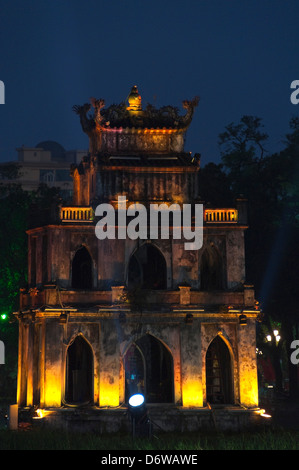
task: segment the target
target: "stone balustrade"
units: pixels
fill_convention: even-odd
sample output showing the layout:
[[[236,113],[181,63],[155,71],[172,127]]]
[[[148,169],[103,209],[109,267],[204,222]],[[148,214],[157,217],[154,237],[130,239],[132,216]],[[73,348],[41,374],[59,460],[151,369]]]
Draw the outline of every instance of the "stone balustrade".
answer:
[[[94,218],[94,212],[92,208],[90,207],[76,207],[72,206],[74,207],[62,207],[60,213],[60,218],[62,222],[76,222],[81,223],[88,222],[92,222]]]

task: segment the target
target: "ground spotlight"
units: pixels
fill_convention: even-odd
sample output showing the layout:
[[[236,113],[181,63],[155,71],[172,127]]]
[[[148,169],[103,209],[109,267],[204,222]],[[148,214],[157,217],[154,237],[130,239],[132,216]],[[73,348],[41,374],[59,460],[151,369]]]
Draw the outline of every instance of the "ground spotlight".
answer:
[[[132,427],[132,434],[135,438],[136,434],[141,435],[149,434],[149,422],[146,404],[145,399],[143,395],[139,393],[132,395],[129,399],[128,404],[128,408],[131,419]]]
[[[128,403],[129,405],[129,411],[131,418],[135,420],[135,422],[138,422],[142,420],[147,414],[145,399],[143,395],[139,393],[138,393],[131,396]]]
[[[135,410],[137,409],[141,406],[145,404],[145,400],[143,395],[141,394],[135,394],[131,396],[129,400],[129,406],[133,409],[131,410]]]

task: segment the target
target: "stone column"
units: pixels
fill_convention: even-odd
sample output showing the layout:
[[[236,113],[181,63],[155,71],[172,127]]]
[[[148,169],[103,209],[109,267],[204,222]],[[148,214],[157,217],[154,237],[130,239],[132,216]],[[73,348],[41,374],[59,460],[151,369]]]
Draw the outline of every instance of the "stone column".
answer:
[[[116,325],[117,320],[107,318],[101,321],[100,342],[100,369],[99,402],[99,406],[109,406],[114,407],[119,405],[119,387],[120,365],[120,356],[118,331]]]
[[[45,364],[44,368],[45,372],[44,377],[44,403],[45,407],[60,407],[62,398],[62,373],[63,359],[62,355],[63,333],[63,326],[59,324],[58,319],[47,319],[45,326]]]
[[[28,321],[27,332],[27,345],[28,349],[27,354],[27,385],[26,404],[28,407],[33,406],[33,365],[34,343],[34,336],[33,325],[31,321]]]
[[[255,302],[255,294],[253,285],[244,285],[244,303],[245,307],[253,307]]]
[[[112,293],[112,303],[120,301],[123,293],[124,287],[125,286],[113,286],[111,287]]]
[[[203,402],[202,377],[201,371],[202,367],[201,362],[201,355],[200,324],[194,321],[192,325],[184,324],[181,330],[181,372],[182,394],[182,403],[183,407],[203,407]]]
[[[19,320],[19,327],[18,350],[18,369],[17,392],[17,402],[19,406],[25,406],[26,402],[26,376],[25,372],[26,370],[24,366],[26,359],[26,331],[24,322],[21,317]]]
[[[190,303],[191,297],[190,293],[191,287],[189,286],[179,286],[180,294],[180,304],[187,305],[191,304]]]
[[[255,319],[248,319],[247,324],[238,326],[238,346],[239,368],[239,378],[240,400],[241,405],[251,408],[252,407],[258,407],[258,381],[257,370],[256,347],[256,336]]]

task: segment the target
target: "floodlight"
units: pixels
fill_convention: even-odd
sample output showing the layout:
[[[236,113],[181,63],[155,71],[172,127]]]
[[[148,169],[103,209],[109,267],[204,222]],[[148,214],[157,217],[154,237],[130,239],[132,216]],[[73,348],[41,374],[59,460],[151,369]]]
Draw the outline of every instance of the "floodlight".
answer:
[[[143,421],[147,414],[145,399],[143,395],[139,393],[133,395],[129,398],[128,405],[128,409],[131,417],[133,421],[139,422]]]
[[[131,418],[132,428],[132,434],[135,438],[136,432],[140,435],[150,434],[150,423],[146,406],[145,399],[143,395],[139,393],[133,395],[129,398],[128,405],[128,410]]]
[[[134,394],[134,395],[130,397],[129,401],[129,405],[134,408],[141,406],[144,402],[144,396],[141,394]]]

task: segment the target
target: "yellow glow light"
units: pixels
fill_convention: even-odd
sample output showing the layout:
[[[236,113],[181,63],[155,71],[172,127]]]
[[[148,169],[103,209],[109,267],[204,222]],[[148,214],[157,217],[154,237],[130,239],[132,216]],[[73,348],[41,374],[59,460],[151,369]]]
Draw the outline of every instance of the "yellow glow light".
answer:
[[[183,403],[183,407],[202,407],[203,405],[203,399],[202,388],[201,384],[198,380],[194,379],[195,380],[188,380],[183,386],[182,393]]]
[[[37,416],[34,416],[33,419],[40,419],[44,418],[52,412],[44,409],[37,409],[36,412]]]
[[[252,369],[248,368],[250,369],[243,370],[240,379],[240,401],[244,406],[249,407],[254,407],[258,405],[258,390],[256,378],[256,371],[253,367]]]
[[[43,418],[45,415],[44,410],[40,409],[39,408],[36,412],[38,417],[41,418]]]
[[[118,387],[114,386],[114,387],[108,382],[101,382],[100,395],[100,406],[103,407],[114,407],[119,406],[119,391]]]
[[[273,417],[270,414],[266,413],[265,409],[259,409],[257,413],[261,416],[268,419],[271,418]]]
[[[61,364],[57,363],[47,370],[47,372],[45,375],[45,380],[44,405],[47,407],[61,407],[61,382],[60,369],[60,365]]]

